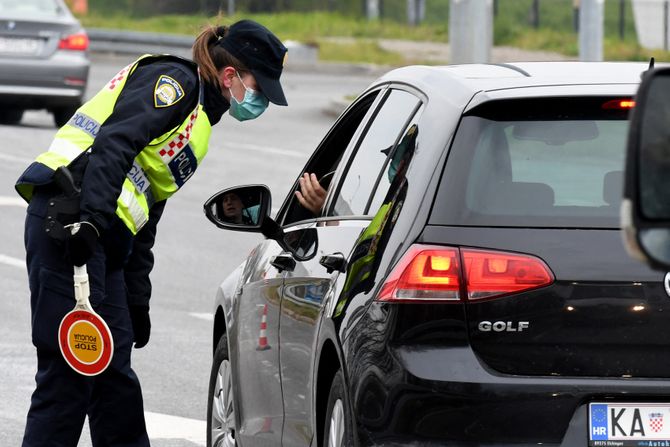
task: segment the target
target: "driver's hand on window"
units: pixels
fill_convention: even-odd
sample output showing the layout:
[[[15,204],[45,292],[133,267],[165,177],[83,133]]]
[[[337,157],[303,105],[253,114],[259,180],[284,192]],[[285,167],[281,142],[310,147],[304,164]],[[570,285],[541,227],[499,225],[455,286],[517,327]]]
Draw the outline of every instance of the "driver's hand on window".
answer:
[[[300,204],[317,216],[321,213],[321,209],[325,201],[327,193],[327,190],[321,186],[315,174],[304,173],[302,177],[299,180],[301,190],[294,192]]]

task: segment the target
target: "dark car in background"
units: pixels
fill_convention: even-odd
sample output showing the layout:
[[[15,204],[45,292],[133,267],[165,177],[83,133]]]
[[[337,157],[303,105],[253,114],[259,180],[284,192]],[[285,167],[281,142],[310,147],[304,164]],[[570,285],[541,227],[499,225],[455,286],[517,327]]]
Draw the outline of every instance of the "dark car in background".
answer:
[[[392,71],[371,85],[338,119],[301,172],[315,172],[329,190],[326,202],[316,217],[301,207],[291,192],[273,219],[268,189],[253,185],[224,190],[204,204],[207,217],[222,228],[261,232],[267,237],[223,283],[216,297],[213,341],[215,348],[209,395],[208,438],[209,446],[255,445],[314,446],[423,445],[531,446],[665,445],[670,439],[670,291],[664,288],[662,274],[630,258],[623,247],[619,219],[628,118],[645,64],[556,62],[404,68]],[[252,219],[237,224],[226,221],[220,209],[223,194],[237,193]]]
[[[15,124],[21,121],[24,111],[30,109],[46,109],[53,113],[55,124],[62,127],[82,103],[87,83],[90,63],[88,55],[89,41],[87,35],[79,22],[69,11],[63,0],[0,0],[0,124]]]

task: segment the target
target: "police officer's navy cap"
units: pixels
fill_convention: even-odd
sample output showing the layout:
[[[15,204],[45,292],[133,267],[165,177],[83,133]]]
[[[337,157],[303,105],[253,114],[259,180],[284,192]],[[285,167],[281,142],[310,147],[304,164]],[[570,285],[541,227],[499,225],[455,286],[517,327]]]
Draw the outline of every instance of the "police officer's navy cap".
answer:
[[[282,70],[287,49],[271,31],[258,23],[250,20],[241,20],[230,26],[227,34],[220,42],[221,46],[238,59],[250,70],[262,92],[270,102],[279,105],[288,105],[279,80]]]

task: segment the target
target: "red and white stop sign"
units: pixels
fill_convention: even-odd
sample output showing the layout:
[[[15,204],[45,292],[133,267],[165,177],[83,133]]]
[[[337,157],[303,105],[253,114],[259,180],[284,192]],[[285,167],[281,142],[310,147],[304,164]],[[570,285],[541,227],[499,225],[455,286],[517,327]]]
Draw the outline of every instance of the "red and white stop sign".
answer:
[[[111,361],[113,352],[113,340],[109,328],[101,317],[91,310],[76,308],[67,314],[61,322],[59,329],[59,346],[65,360],[74,370],[83,375],[92,376],[102,373],[107,368]]]
[[[112,334],[107,324],[92,308],[89,301],[90,291],[86,266],[78,267],[74,266],[74,288],[76,303],[75,308],[62,319],[59,327],[58,340],[61,352],[66,362],[78,373],[88,376],[94,376],[103,372],[111,362],[114,350]]]

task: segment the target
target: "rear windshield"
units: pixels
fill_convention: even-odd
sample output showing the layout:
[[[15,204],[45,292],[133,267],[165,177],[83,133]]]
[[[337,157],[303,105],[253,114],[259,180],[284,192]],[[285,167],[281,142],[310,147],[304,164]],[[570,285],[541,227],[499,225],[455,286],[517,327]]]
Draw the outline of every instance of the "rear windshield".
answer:
[[[64,14],[59,4],[54,0],[0,0],[0,17],[5,16],[12,16],[16,15],[25,16],[43,16],[54,17]]]
[[[626,104],[631,98],[543,98],[530,100],[512,100],[490,102],[471,111],[462,119],[454,139],[431,218],[431,223],[441,225],[572,228],[619,228],[619,207],[623,190],[622,175],[628,126]]]

